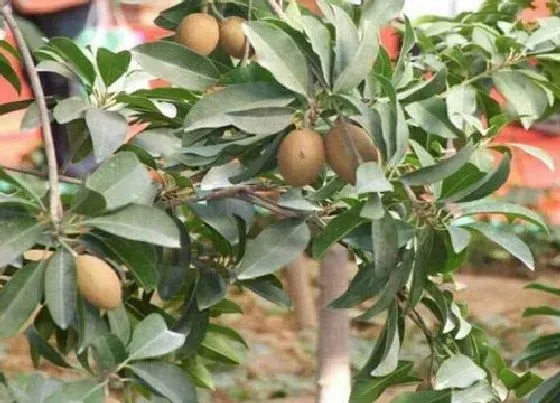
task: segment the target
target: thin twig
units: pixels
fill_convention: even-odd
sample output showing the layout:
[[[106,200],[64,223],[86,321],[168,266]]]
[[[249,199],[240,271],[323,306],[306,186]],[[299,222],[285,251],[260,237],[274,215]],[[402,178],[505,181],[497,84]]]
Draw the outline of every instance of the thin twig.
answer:
[[[279,18],[283,20],[283,21],[288,23],[289,19],[283,10],[283,8],[274,0],[267,0],[268,3],[273,10]]]
[[[48,174],[50,197],[50,217],[57,232],[62,219],[63,210],[60,195],[60,190],[54,142],[45,97],[39,76],[37,71],[31,54],[26,44],[21,31],[15,20],[12,11],[10,0],[3,0],[1,11],[6,23],[13,34],[17,46],[21,53],[23,62],[39,109],[39,113],[48,166]]]
[[[0,169],[24,174],[31,175],[42,178],[48,179],[49,173],[40,171],[23,169],[19,168],[0,166]],[[82,180],[72,177],[60,175],[59,174],[58,178],[60,182],[64,182],[72,184],[82,184]]]

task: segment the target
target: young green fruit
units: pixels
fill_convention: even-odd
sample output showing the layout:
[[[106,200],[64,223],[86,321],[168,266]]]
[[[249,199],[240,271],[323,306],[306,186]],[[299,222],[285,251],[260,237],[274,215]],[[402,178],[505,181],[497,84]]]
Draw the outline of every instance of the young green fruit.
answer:
[[[334,125],[324,138],[324,143],[327,162],[335,173],[343,180],[348,183],[355,184],[356,180],[357,169],[359,164],[358,160],[351,146],[346,139],[346,135],[353,141],[359,154],[364,162],[372,162],[378,160],[377,149],[367,132],[358,126],[337,120]]]
[[[286,184],[297,187],[312,184],[320,173],[325,160],[325,153],[321,136],[316,132],[310,129],[299,129],[291,132],[285,137],[280,146],[278,151],[277,158],[279,169],[284,178]]]
[[[122,303],[122,295],[121,284],[119,278],[113,269],[104,261],[94,256],[86,255],[81,255],[76,258],[77,276],[77,284],[80,295],[88,302],[94,306],[103,309],[111,310],[116,308]]]
[[[220,22],[220,36],[219,43],[224,52],[233,57],[241,60],[244,56],[247,39],[242,29],[242,25],[246,20],[237,16],[232,16],[226,18]]]
[[[217,47],[220,35],[220,28],[218,22],[215,17],[204,13],[195,13],[186,16],[177,28],[176,36],[176,40],[198,54],[205,56],[209,55]]]

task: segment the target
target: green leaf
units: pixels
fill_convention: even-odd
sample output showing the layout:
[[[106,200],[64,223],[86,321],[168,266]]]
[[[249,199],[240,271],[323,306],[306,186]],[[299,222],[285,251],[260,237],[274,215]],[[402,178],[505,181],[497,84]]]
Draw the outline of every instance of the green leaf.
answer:
[[[2,228],[0,232],[0,268],[10,264],[25,251],[31,248],[39,239],[43,231],[43,226],[30,216],[20,216],[10,217],[0,217],[0,224]]]
[[[470,386],[476,382],[486,378],[486,372],[475,364],[469,357],[461,354],[458,354],[449,358],[442,363],[435,376],[434,383],[434,390],[440,390],[454,388],[465,388]]]
[[[86,352],[88,348],[97,338],[102,336],[108,332],[108,328],[106,322],[101,317],[99,310],[88,303],[81,297],[79,295],[77,306],[76,327],[79,337],[77,352],[79,354]]]
[[[558,296],[560,297],[560,288],[553,287],[541,284],[535,283],[533,283],[528,285],[524,288],[531,289],[533,289],[543,291],[553,295]]]
[[[307,63],[304,54],[300,51],[292,38],[280,28],[268,22],[250,22],[243,25],[243,29],[256,54],[256,61],[263,67],[271,72],[276,80],[286,88],[303,95],[307,97],[308,79]]]
[[[117,112],[93,108],[89,108],[86,113],[86,122],[90,133],[95,159],[98,163],[103,161],[115,152],[124,142],[127,134],[128,126],[126,118]]]
[[[156,77],[165,79],[178,86],[197,91],[202,91],[214,85],[219,80],[219,72],[211,60],[203,56],[199,55],[180,44],[170,41],[157,41],[139,45],[132,50],[132,55],[144,70]]]
[[[122,152],[110,157],[103,162],[92,175],[87,178],[86,183],[87,187],[103,195],[107,205],[107,209],[112,210],[132,203],[143,204],[152,204],[154,198],[155,190],[147,171],[143,164],[141,164],[136,155],[131,152]]]
[[[247,116],[269,110],[282,110],[296,98],[288,92],[274,83],[252,83],[247,83],[231,85],[221,90],[205,96],[192,107],[185,119],[185,128],[189,132],[203,128],[218,128],[243,123],[238,113],[246,112]],[[265,130],[265,133],[258,134],[270,134],[271,130]],[[249,132],[253,133],[250,127]]]
[[[225,296],[227,292],[227,282],[225,278],[212,268],[208,267],[199,267],[199,278],[196,290],[196,297],[199,309],[202,310],[213,306],[222,300]]]
[[[467,163],[475,148],[472,143],[468,143],[464,148],[451,157],[440,160],[437,164],[419,169],[417,171],[401,176],[401,181],[406,184],[413,186],[417,186],[426,185],[438,182],[458,171],[463,166]]]
[[[96,60],[100,75],[106,86],[109,87],[122,76],[127,72],[131,59],[131,54],[127,51],[123,51],[116,53],[104,48],[98,48],[96,55]]]
[[[401,263],[389,273],[389,279],[382,293],[379,298],[372,307],[358,317],[361,320],[367,320],[389,309],[394,302],[398,292],[404,287],[412,269],[414,262],[414,250],[407,250]]]
[[[60,100],[56,105],[53,110],[53,116],[56,121],[60,124],[66,124],[73,120],[84,118],[88,105],[82,98],[75,96]]]
[[[129,320],[127,312],[125,307],[121,304],[117,309],[111,310],[107,312],[107,316],[111,333],[116,335],[120,339],[123,344],[127,345],[129,341],[131,332]]]
[[[418,235],[416,239],[417,244],[415,253],[416,257],[414,262],[412,283],[408,300],[408,306],[413,308],[418,304],[422,297],[428,273],[429,258],[431,254],[434,242],[434,231],[432,227],[426,226]]]
[[[448,226],[447,230],[449,233],[453,249],[455,253],[459,253],[466,249],[471,241],[471,235],[469,231],[459,227]]]
[[[391,403],[452,403],[452,391],[448,390],[449,391],[432,391],[410,392],[406,392],[391,401]]]
[[[12,336],[16,334],[28,319],[41,301],[43,296],[43,285],[45,264],[29,264],[17,270],[15,274],[10,281],[3,286],[0,293],[0,339]]]
[[[552,42],[556,46],[560,45],[560,19],[556,16],[552,16],[550,17],[544,18],[539,21],[541,26],[533,32],[531,34],[525,43],[525,45],[528,49],[532,50],[536,49],[539,45],[543,45],[548,42]]]
[[[125,346],[119,338],[115,334],[108,333],[96,339],[93,344],[93,355],[101,371],[102,375],[105,375],[115,371],[120,363],[124,362],[126,358],[126,353]]]
[[[377,276],[382,278],[387,276],[396,267],[398,259],[398,252],[399,248],[398,243],[398,228],[396,222],[388,212],[381,219],[372,221],[372,236],[374,255],[375,272]]]
[[[92,380],[79,380],[81,381],[64,382],[61,388],[47,398],[44,403],[58,403],[62,402],[85,403],[103,403],[105,398],[103,386]]]
[[[434,97],[428,99],[410,104],[406,107],[406,111],[410,116],[413,122],[413,124],[421,128],[430,134],[445,138],[453,138],[457,137],[457,130],[448,118],[448,113],[445,101],[439,98]]]
[[[35,100],[33,99],[23,99],[23,100],[8,102],[3,102],[0,106],[0,115],[4,115],[11,112],[19,110],[28,108]]]
[[[512,70],[501,70],[494,73],[492,76],[494,83],[498,89],[508,101],[517,113],[523,125],[527,129],[532,125],[534,121],[542,116],[548,107],[548,99],[544,90],[526,75],[521,72]]]
[[[134,240],[171,248],[180,248],[180,235],[177,227],[171,218],[164,212],[158,209],[144,205],[131,204],[124,208],[113,213],[83,221],[84,225],[102,230],[126,239]]]
[[[365,80],[373,66],[379,50],[379,44],[378,40],[373,39],[377,33],[379,27],[369,23],[362,34],[362,37],[357,48],[348,61],[345,68],[336,77],[332,90],[336,93],[349,92],[356,88],[361,82]]]
[[[292,306],[291,298],[283,291],[281,282],[273,275],[268,275],[262,277],[241,281],[239,283],[240,285],[249,289],[263,298],[277,305],[288,308]]]
[[[177,217],[171,216],[180,234],[180,249],[176,249],[173,254],[173,260],[174,264],[168,265],[160,265],[158,268],[160,272],[159,281],[157,290],[161,298],[165,300],[171,299],[180,293],[185,284],[189,280],[190,274],[190,266],[192,257],[191,250],[191,240],[185,224],[180,221]]]
[[[474,401],[483,402],[488,402],[488,403],[496,401],[496,392],[494,388],[486,381],[478,382],[466,389],[460,390],[454,390],[452,394],[452,401],[455,403],[470,403]]]
[[[489,239],[508,251],[526,265],[530,270],[534,270],[535,264],[532,254],[526,243],[516,236],[513,232],[509,232],[496,228],[490,224],[479,222],[465,225],[464,226],[477,231],[481,233]]]
[[[52,256],[47,265],[45,271],[45,300],[54,322],[63,329],[67,329],[71,324],[75,314],[77,289],[76,284],[76,269],[74,257],[65,249],[60,249]]]
[[[174,403],[192,403],[197,401],[196,391],[190,380],[182,370],[174,365],[166,362],[139,362],[128,366],[133,372],[154,390]]]
[[[513,365],[526,364],[530,366],[534,366],[542,362],[560,356],[560,334],[555,333],[549,335],[541,336],[530,342],[525,351],[516,358]]]
[[[20,127],[22,131],[32,130],[40,127],[41,125],[40,110],[37,102],[36,101],[30,104],[25,113],[21,121]]]
[[[406,72],[408,67],[412,67],[408,62],[408,56],[416,42],[416,35],[408,18],[405,15],[405,29],[403,41],[398,61],[394,71],[393,81],[392,81],[396,88],[399,88],[409,83]]]
[[[554,403],[560,399],[560,372],[543,382],[529,397],[528,403]]]
[[[330,221],[320,235],[314,239],[312,249],[312,254],[315,259],[321,258],[332,245],[340,240],[365,221],[360,215],[361,208],[358,207],[354,207],[339,214]]]
[[[18,93],[18,96],[21,92],[21,82],[17,74],[13,68],[9,61],[4,54],[0,53],[0,76],[6,79]]]
[[[435,72],[434,76],[430,79],[421,81],[411,87],[399,92],[397,95],[398,100],[404,103],[410,103],[428,99],[440,94],[447,89],[447,68],[442,68]]]
[[[330,305],[331,307],[339,309],[350,308],[359,304],[370,298],[377,296],[385,287],[387,283],[387,278],[380,278],[376,277],[374,267],[363,263],[359,268],[358,272],[351,282],[345,293],[333,301]]]
[[[207,332],[201,344],[200,354],[205,357],[210,359],[232,365],[238,365],[241,361],[241,356],[239,350],[235,345],[239,341],[233,341],[229,336],[219,333]]]
[[[368,162],[360,165],[357,170],[357,180],[356,187],[358,194],[378,192],[388,192],[393,191],[393,185],[387,180],[380,164],[375,162]]]
[[[167,354],[176,350],[182,346],[185,341],[185,335],[169,331],[163,318],[157,314],[149,314],[143,321],[136,325],[133,333],[131,342],[128,346],[129,356],[128,360],[138,360],[157,357]]]
[[[96,75],[95,69],[92,63],[75,42],[66,37],[56,37],[50,39],[49,44],[54,49],[71,65],[87,84],[93,85],[95,81]]]
[[[545,164],[550,171],[555,172],[555,162],[553,157],[544,150],[538,147],[533,146],[525,144],[515,143],[504,143],[503,146],[513,147],[517,148],[526,153],[538,159]]]
[[[69,368],[70,366],[64,359],[43,337],[36,329],[34,326],[30,326],[24,332],[30,347],[32,353],[44,358],[57,366],[65,368]]]
[[[414,378],[411,378],[409,374],[413,367],[413,363],[408,361],[400,361],[396,370],[392,373],[384,377],[378,378],[373,378],[368,375],[359,377],[354,383],[352,387],[352,391],[350,399],[350,403],[370,403],[376,401],[383,392],[390,387],[403,383],[414,382]]]
[[[211,390],[215,390],[215,385],[213,380],[212,375],[205,365],[201,357],[196,355],[191,358],[185,361],[183,367],[189,374],[197,386]]]
[[[385,215],[385,211],[383,207],[381,195],[378,193],[374,193],[369,196],[368,201],[364,205],[359,215],[363,218],[371,220],[377,220],[381,219]]]
[[[553,308],[549,306],[543,306],[539,307],[532,307],[526,308],[524,312],[523,313],[523,317],[538,316],[560,316],[560,310],[558,309]]]
[[[456,128],[462,130],[468,122],[465,117],[469,117],[474,116],[477,110],[476,90],[471,86],[458,85],[460,86],[455,86],[449,89],[446,96],[447,114],[449,119]]]
[[[386,1],[382,0],[365,0],[362,6],[361,11],[360,28],[370,24],[378,28],[389,21],[400,13],[404,6],[405,1],[403,0]]]
[[[310,232],[306,223],[296,219],[284,219],[270,226],[258,235],[256,239],[248,243],[245,255],[240,262],[236,270],[239,273],[238,278],[242,280],[263,276],[274,272],[288,264],[301,254],[306,247],[310,239]]]
[[[497,213],[506,215],[509,219],[520,218],[526,220],[535,224],[548,233],[548,228],[542,217],[537,213],[527,208],[517,204],[492,200],[480,200],[472,202],[455,204],[454,206],[458,214],[465,216],[470,215],[476,215],[482,213],[488,213],[493,214]]]
[[[66,64],[67,63],[51,60],[43,60],[37,64],[36,68],[38,72],[45,72],[54,73],[59,75],[73,82],[79,82],[80,78],[77,73]]]
[[[334,23],[336,33],[334,54],[335,52],[334,68],[333,68],[335,76],[339,76],[350,64],[351,59],[356,52],[359,45],[359,36],[357,28],[348,13],[342,8],[334,5],[330,5],[330,9],[333,11]]]
[[[300,16],[301,25],[307,37],[311,44],[314,53],[318,55],[321,62],[321,67],[324,79],[327,84],[331,84],[330,75],[332,62],[331,39],[331,35],[328,29],[320,20],[313,16],[304,15]]]
[[[41,206],[41,199],[47,194],[48,188],[48,181],[33,175],[16,172],[4,171],[0,169],[0,177],[17,187],[23,190],[30,198],[35,200]]]

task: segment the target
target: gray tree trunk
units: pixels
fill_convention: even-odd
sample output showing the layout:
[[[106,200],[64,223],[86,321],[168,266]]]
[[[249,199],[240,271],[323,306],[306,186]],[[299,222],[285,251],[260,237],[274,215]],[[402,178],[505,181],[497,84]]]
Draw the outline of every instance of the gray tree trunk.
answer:
[[[298,328],[300,330],[305,330],[315,328],[317,323],[317,316],[314,296],[310,281],[309,273],[311,260],[304,254],[303,254],[286,267],[286,278],[288,291],[294,303],[294,311]]]
[[[320,272],[319,277],[320,291],[318,347],[317,403],[347,403],[350,397],[351,381],[349,349],[349,331],[350,321],[346,311],[329,308],[328,305],[345,291],[348,285],[350,259],[346,249],[337,243],[325,254],[320,263]]]

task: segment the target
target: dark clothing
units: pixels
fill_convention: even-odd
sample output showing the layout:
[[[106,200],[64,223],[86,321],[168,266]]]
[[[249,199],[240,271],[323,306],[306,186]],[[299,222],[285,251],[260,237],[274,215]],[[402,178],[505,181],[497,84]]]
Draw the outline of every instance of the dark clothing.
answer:
[[[86,4],[84,5],[76,6],[53,13],[43,14],[27,15],[17,14],[37,26],[44,35],[49,38],[60,36],[64,36],[74,39],[78,37],[87,26],[92,4]],[[55,73],[43,72],[40,76],[43,88],[46,96],[53,96],[57,99],[62,99],[70,97],[70,82],[65,78]],[[65,165],[68,154],[68,138],[66,126],[57,123],[53,121],[52,126],[58,164],[60,166]]]

